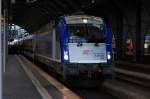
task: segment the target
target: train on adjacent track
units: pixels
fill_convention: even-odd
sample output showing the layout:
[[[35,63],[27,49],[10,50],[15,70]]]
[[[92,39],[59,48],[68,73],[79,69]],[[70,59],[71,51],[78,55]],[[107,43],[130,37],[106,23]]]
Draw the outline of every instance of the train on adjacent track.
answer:
[[[85,15],[72,15],[70,16],[63,16],[56,22],[51,22],[46,25],[32,35],[31,35],[27,37],[23,40],[24,51],[23,53],[34,60],[45,64],[44,67],[45,67],[54,74],[58,76],[60,76],[61,80],[66,82],[73,83],[79,83],[84,85],[88,82],[88,85],[93,84],[93,82],[95,82],[99,81],[103,78],[107,77],[111,77],[112,73],[112,48],[111,39],[110,35],[109,30],[105,22],[102,18],[93,16]]]

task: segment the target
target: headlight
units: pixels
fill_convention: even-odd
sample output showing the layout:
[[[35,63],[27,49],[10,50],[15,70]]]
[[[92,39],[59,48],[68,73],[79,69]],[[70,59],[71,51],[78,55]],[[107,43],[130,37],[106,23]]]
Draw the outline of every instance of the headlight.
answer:
[[[111,53],[109,52],[107,52],[107,59],[110,60],[111,58]]]
[[[64,59],[67,60],[68,60],[69,56],[68,58],[68,55],[64,55]]]
[[[88,19],[83,19],[83,23],[88,23]]]
[[[107,59],[110,60],[111,59],[111,55],[107,55]]]
[[[64,52],[64,59],[67,60],[69,59],[68,54],[68,52]]]

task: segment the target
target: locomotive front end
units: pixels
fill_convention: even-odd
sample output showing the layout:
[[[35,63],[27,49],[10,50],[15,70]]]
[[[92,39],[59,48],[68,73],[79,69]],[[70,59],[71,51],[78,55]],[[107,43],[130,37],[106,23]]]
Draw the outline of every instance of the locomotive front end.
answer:
[[[110,63],[112,58],[111,45],[109,34],[108,30],[102,19],[98,17],[82,15],[76,15],[74,16],[68,16],[64,18],[65,22],[61,24],[64,24],[63,29],[61,36],[61,62],[64,64],[65,68],[65,74],[69,75],[70,76],[76,76],[80,78],[90,78],[90,79],[94,77],[94,78],[99,79],[102,74],[103,70],[103,66],[102,68],[101,64],[106,64]],[[75,78],[73,77],[72,77],[73,79]]]
[[[66,33],[67,34],[63,35],[63,39],[67,39],[62,42],[67,44],[63,44],[63,46],[66,45],[63,52],[63,57],[62,61],[66,61],[69,63],[106,63],[111,60],[111,49],[109,52],[107,45],[110,45],[107,43],[108,39],[107,36],[105,32],[107,32],[105,28],[106,28],[104,23],[102,19],[98,17],[90,16],[84,16],[80,15],[76,16],[71,16],[65,17],[66,27]],[[67,42],[64,42],[65,41]]]

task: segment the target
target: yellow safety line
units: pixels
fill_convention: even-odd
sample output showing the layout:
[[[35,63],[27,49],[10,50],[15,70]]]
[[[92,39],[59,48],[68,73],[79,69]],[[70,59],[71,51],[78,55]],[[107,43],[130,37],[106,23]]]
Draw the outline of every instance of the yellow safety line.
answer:
[[[48,82],[52,85],[56,87],[58,91],[59,90],[63,95],[63,98],[61,99],[83,99],[69,89],[62,84],[60,83],[48,74],[41,69],[39,68],[29,61],[24,57],[22,56],[23,59],[28,61],[33,67],[38,73],[39,71],[39,75],[40,74],[46,79],[47,79]]]
[[[26,73],[27,75],[30,79],[36,88],[37,90],[43,98],[44,99],[53,99],[51,95],[50,97],[50,95],[47,91],[41,84],[31,71],[31,70],[28,69],[23,62],[19,57],[15,55],[15,56],[20,63],[22,67]],[[31,96],[31,98],[32,98],[32,97]]]

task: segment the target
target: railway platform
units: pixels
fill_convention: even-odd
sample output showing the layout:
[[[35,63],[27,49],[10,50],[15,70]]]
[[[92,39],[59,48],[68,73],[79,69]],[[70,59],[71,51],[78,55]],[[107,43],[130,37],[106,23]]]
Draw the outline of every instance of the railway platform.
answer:
[[[43,72],[39,69],[33,66],[34,64],[31,63],[24,58],[25,57],[13,55],[9,55],[8,60],[6,67],[6,70],[3,76],[4,80],[3,81],[3,91],[4,89],[3,95],[3,99],[80,99],[80,97],[78,96],[70,90],[56,80],[51,77],[47,76],[47,74]]]
[[[42,99],[42,98],[34,86],[32,82],[28,77],[20,65],[20,64],[17,60],[15,56],[11,55],[10,55],[8,59],[8,62],[6,66],[6,70],[4,74],[4,88],[3,86],[4,90],[4,99],[30,99],[32,96],[32,99]]]

